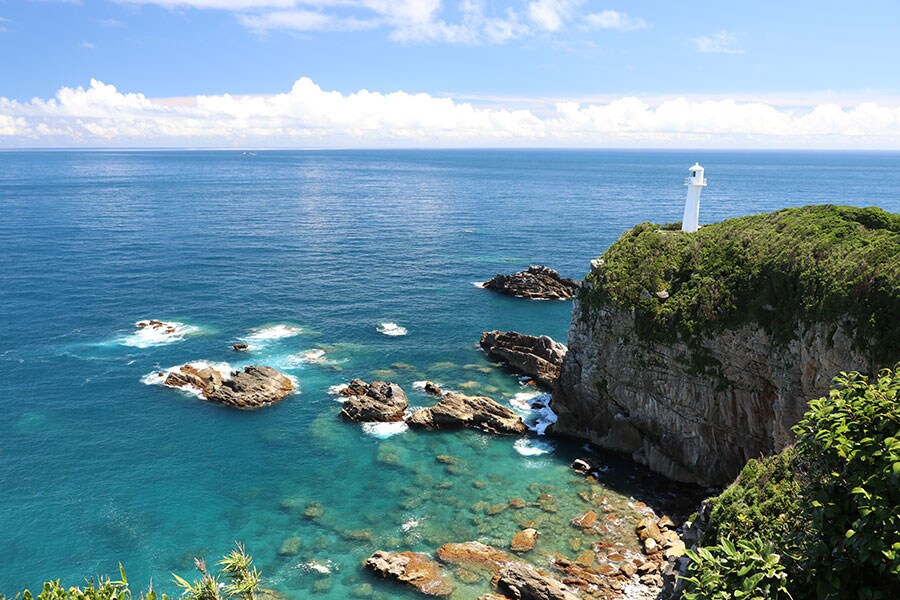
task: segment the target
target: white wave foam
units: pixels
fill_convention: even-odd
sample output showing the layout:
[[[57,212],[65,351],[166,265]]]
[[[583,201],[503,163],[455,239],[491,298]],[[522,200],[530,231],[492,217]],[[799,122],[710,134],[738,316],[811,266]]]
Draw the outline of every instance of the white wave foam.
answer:
[[[401,421],[395,422],[363,423],[362,428],[365,433],[379,439],[385,439],[406,432],[409,428],[406,422]]]
[[[408,520],[401,525],[402,532],[407,532],[412,529],[419,526],[424,518],[420,519],[417,519],[411,516]]]
[[[269,341],[287,338],[296,336],[302,333],[303,329],[298,326],[287,324],[276,324],[255,329],[242,339],[249,342],[253,342],[263,345]]]
[[[341,393],[349,387],[347,383],[343,383],[330,386],[326,390],[328,394],[336,397],[335,400],[342,403],[346,401],[347,397]]]
[[[298,564],[297,567],[305,571],[323,574],[329,574],[338,569],[338,567],[332,560],[327,560],[323,561],[311,561]]]
[[[555,450],[555,446],[552,442],[545,440],[538,440],[531,438],[521,438],[514,443],[515,450],[522,456],[536,456],[550,453]]]
[[[476,281],[471,284],[475,286],[475,287],[483,289],[485,285],[488,282],[482,281]]]
[[[153,371],[141,377],[140,381],[147,385],[165,385],[165,381],[169,374],[179,371],[182,366],[190,366],[197,370],[201,370],[210,366],[222,375],[223,380],[229,380],[234,369],[230,364],[225,362],[213,363],[200,360],[178,365],[162,370]],[[191,387],[166,386],[186,392],[196,396],[200,398],[201,394],[199,389]]]
[[[323,358],[326,354],[324,350],[318,349],[312,349],[288,356],[288,358],[293,364],[302,363],[321,363]]]
[[[136,322],[136,331],[132,334],[121,339],[120,344],[127,346],[141,348],[145,348],[178,342],[183,340],[185,336],[199,332],[199,327],[175,321],[169,322],[149,319]]]
[[[408,329],[393,322],[382,322],[377,327],[377,331],[385,335],[392,336],[404,336],[408,334]]]
[[[535,399],[545,394],[538,391],[534,391],[532,392],[520,392],[515,394],[509,401],[511,406],[521,412],[530,413],[532,409],[531,406]]]

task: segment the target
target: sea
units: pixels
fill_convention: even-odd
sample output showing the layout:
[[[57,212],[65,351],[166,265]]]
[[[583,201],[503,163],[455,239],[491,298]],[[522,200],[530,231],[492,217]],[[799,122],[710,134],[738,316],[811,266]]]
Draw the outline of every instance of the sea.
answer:
[[[415,593],[370,575],[361,564],[376,549],[432,552],[443,543],[476,540],[506,548],[513,534],[527,524],[541,530],[537,548],[522,558],[540,564],[553,552],[575,557],[597,541],[569,525],[599,495],[605,499],[607,528],[598,540],[634,546],[633,522],[647,509],[682,510],[689,492],[621,458],[577,442],[537,433],[551,416],[529,409],[539,391],[486,357],[477,346],[483,330],[514,330],[566,341],[571,301],[534,302],[501,296],[476,285],[496,275],[543,263],[577,280],[623,231],[639,222],[680,222],[689,166],[700,161],[710,182],[701,199],[701,223],[815,202],[900,209],[900,155],[888,153],[689,151],[573,151],[548,150],[114,151],[0,151],[0,593],[11,594],[53,578],[73,586],[94,575],[117,575],[121,562],[133,585],[178,594],[171,574],[193,577],[195,556],[212,565],[240,541],[262,571],[264,585],[292,598],[413,598]],[[414,407],[436,403],[419,388],[424,380],[466,393],[486,395],[521,412],[535,430],[522,437],[500,437],[474,431],[424,432],[344,422],[336,390],[352,378],[400,383]],[[295,378],[300,391],[277,404],[255,411],[236,411],[160,385],[158,373],[192,360],[216,363],[226,370],[252,364],[272,365]],[[455,598],[473,598],[489,589],[483,576],[457,572]],[[584,480],[568,467],[580,455],[603,465],[597,481]],[[175,323],[177,335],[154,335],[135,326],[146,318]],[[248,353],[234,352],[234,343],[249,343]],[[509,499],[524,499],[525,508],[510,507]]]

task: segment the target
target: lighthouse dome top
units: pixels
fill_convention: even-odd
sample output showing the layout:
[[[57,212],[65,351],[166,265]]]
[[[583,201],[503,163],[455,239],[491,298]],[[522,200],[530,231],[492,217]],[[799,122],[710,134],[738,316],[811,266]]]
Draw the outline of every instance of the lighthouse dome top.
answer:
[[[695,162],[695,164],[689,168],[690,171],[703,170],[703,167],[697,162]]]

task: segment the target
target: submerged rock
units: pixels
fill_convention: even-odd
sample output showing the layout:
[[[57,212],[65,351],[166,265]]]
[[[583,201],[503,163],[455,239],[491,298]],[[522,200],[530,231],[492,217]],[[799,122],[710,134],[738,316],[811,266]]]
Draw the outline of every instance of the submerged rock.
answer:
[[[402,421],[408,404],[406,396],[402,389],[398,385],[381,381],[375,381],[370,384],[355,378],[341,393],[349,397],[343,405],[342,415],[349,420],[363,422],[393,422]]]
[[[567,588],[563,583],[531,565],[513,562],[500,569],[497,585],[498,590],[511,598],[519,600],[578,600],[578,596]]]
[[[483,284],[484,288],[494,290],[504,294],[522,298],[539,299],[566,299],[574,297],[580,285],[574,280],[561,277],[558,272],[545,266],[533,265],[527,269],[510,275],[499,274]]]
[[[449,596],[452,591],[452,584],[445,576],[440,565],[434,561],[418,553],[408,552],[393,553],[385,551],[377,551],[365,561],[366,567],[385,578],[407,584],[424,594],[435,596]]]
[[[268,366],[246,366],[243,371],[233,371],[227,379],[215,368],[208,366],[199,369],[190,364],[184,364],[176,371],[170,372],[163,382],[165,386],[193,389],[206,399],[229,406],[244,409],[258,408],[281,400],[295,390],[294,384],[286,375]]]
[[[524,433],[527,428],[518,414],[487,397],[466,395],[450,392],[442,397],[438,404],[430,408],[420,409],[407,418],[407,423],[412,427],[419,427],[431,429],[468,427],[480,429],[491,433],[510,434]]]
[[[503,332],[495,330],[483,333],[480,342],[481,348],[491,357],[505,361],[514,370],[534,378],[540,384],[547,388],[552,388],[559,375],[567,350],[565,346],[546,336],[530,336],[513,331]]]
[[[510,545],[510,549],[515,552],[523,553],[532,550],[536,545],[539,533],[535,528],[526,528],[516,533],[513,537]]]

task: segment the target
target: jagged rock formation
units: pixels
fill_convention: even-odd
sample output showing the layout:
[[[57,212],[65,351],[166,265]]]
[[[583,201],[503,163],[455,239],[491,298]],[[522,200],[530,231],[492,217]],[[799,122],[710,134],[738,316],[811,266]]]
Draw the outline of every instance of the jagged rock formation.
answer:
[[[294,384],[286,375],[268,366],[246,366],[243,371],[233,371],[227,379],[217,370],[209,365],[199,370],[190,364],[184,364],[176,371],[170,372],[163,382],[168,387],[191,388],[199,392],[206,399],[236,408],[251,409],[269,405],[282,399],[294,391]]]
[[[359,379],[353,379],[341,393],[347,397],[341,412],[344,417],[352,421],[365,422],[394,422],[403,420],[408,401],[404,392],[398,385],[381,381],[367,383]]]
[[[483,285],[484,288],[494,290],[504,294],[522,298],[539,299],[567,299],[573,297],[578,289],[578,283],[571,279],[561,277],[558,272],[548,267],[537,265],[532,265],[527,269],[510,275],[498,274]]]
[[[498,574],[497,585],[498,590],[509,597],[521,600],[578,600],[579,596],[572,592],[561,582],[533,566],[528,564],[513,562],[502,568]]]
[[[559,375],[566,352],[566,347],[546,336],[531,336],[513,331],[503,332],[493,330],[482,334],[480,346],[489,356],[506,362],[513,370],[532,377],[540,384],[551,389]]]
[[[793,440],[791,429],[805,411],[809,400],[827,394],[832,379],[839,371],[871,371],[900,358],[900,340],[896,337],[900,272],[893,267],[900,258],[900,217],[876,209],[818,206],[735,219],[707,226],[692,235],[643,224],[626,233],[593,266],[575,302],[566,355],[552,405],[559,417],[554,431],[585,439],[605,448],[630,454],[635,460],[675,480],[715,485],[731,482],[749,458],[775,453]]]
[[[423,555],[412,552],[403,552],[395,553],[384,551],[377,551],[365,561],[366,567],[382,577],[404,583],[427,595],[443,597],[450,595],[453,589],[452,584],[445,576],[439,564]]]
[[[517,413],[487,397],[465,395],[451,392],[444,395],[435,407],[418,410],[407,418],[408,426],[432,429],[444,428],[455,429],[466,427],[480,429],[491,433],[510,434],[524,433],[527,428]]]

